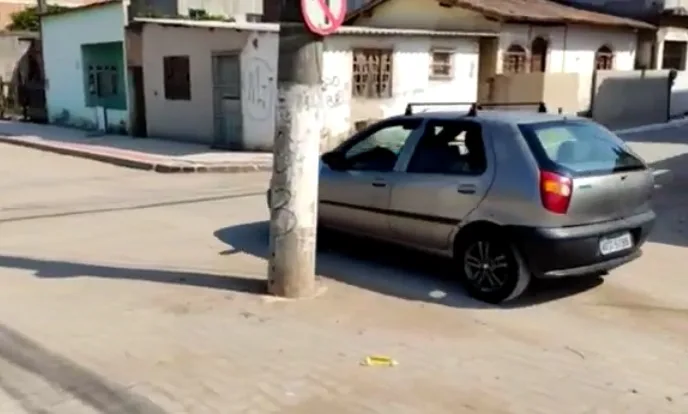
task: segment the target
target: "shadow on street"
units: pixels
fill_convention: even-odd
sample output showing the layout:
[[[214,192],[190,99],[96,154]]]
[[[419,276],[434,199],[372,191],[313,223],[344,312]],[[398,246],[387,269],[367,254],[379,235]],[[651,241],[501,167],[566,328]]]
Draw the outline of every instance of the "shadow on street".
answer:
[[[10,364],[47,382],[53,387],[89,406],[99,413],[108,414],[130,413],[145,414],[165,414],[164,410],[148,399],[132,392],[122,385],[116,384],[80,366],[69,360],[46,349],[27,337],[4,325],[0,325],[0,361]],[[46,414],[53,413],[55,408],[55,400],[48,398],[42,398],[38,384],[27,383],[25,375],[20,378],[11,375],[11,370],[0,370],[0,388],[12,398],[29,414]]]
[[[428,302],[463,308],[489,308],[493,306],[471,299],[463,291],[452,275],[453,263],[447,259],[439,258],[397,247],[337,234],[328,235],[327,241],[319,246],[316,271],[319,276],[334,280],[349,285],[403,299]],[[215,232],[216,237],[234,249],[220,254],[240,252],[267,259],[269,247],[269,222],[262,221],[224,228]],[[534,281],[532,289],[520,299],[507,305],[507,307],[523,307],[536,305],[585,291],[600,285],[603,280],[598,277],[553,281]]]
[[[650,235],[649,240],[653,242],[681,247],[688,247],[688,213],[686,208],[688,204],[688,138],[688,128],[685,124],[681,126],[671,126],[661,130],[627,134],[622,134],[621,139],[632,144],[653,144],[656,152],[651,154],[652,148],[645,149],[649,154],[645,154],[636,147],[641,156],[655,156],[649,161],[649,166],[656,171],[655,180],[656,184],[652,202],[653,207],[657,215],[657,221],[655,227]],[[670,144],[674,147],[660,148],[661,144]]]
[[[32,271],[36,277],[48,278],[91,277],[126,280],[140,280],[159,283],[185,285],[189,286],[213,288],[253,294],[262,294],[266,292],[266,284],[264,280],[237,276],[228,276],[216,274],[133,268],[119,267],[24,257],[0,255],[0,267],[20,269]]]

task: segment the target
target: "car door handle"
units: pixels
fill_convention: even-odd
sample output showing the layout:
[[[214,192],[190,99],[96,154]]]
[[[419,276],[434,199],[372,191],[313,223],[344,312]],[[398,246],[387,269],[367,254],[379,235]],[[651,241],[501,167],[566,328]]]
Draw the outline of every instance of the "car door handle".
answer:
[[[380,181],[374,181],[372,184],[373,187],[385,187],[388,185],[384,182]]]
[[[476,186],[472,185],[462,185],[458,187],[457,192],[461,193],[462,194],[475,194],[476,192]]]

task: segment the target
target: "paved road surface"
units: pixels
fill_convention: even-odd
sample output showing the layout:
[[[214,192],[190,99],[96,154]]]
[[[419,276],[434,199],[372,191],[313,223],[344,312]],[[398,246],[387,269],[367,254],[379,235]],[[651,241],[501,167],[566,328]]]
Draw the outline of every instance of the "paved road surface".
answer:
[[[636,145],[661,169],[673,169],[660,177],[658,200],[662,220],[642,259],[614,273],[602,283],[563,283],[541,287],[539,294],[511,308],[487,308],[466,298],[443,274],[441,263],[400,251],[376,260],[368,250],[321,252],[318,269],[326,291],[317,299],[295,302],[279,301],[260,295],[264,275],[267,232],[263,193],[267,180],[266,174],[165,176],[0,145],[0,377],[0,414],[161,413],[357,413],[688,413],[687,349],[688,345],[688,282],[685,276],[685,185],[678,182],[680,160],[666,158],[685,152],[683,144],[668,145],[661,142],[685,134],[683,130],[647,135],[655,142]],[[380,353],[392,356],[401,364],[393,368],[369,368],[358,365],[363,356]]]

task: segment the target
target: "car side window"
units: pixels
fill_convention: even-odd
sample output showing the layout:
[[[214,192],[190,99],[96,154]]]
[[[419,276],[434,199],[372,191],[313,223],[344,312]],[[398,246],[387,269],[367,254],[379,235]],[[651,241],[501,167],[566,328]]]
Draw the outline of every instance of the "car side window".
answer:
[[[393,170],[399,156],[404,146],[411,135],[416,129],[420,127],[421,121],[414,119],[409,120],[403,120],[396,122],[383,124],[378,128],[373,127],[366,136],[352,145],[343,152],[344,159],[347,166],[346,170],[375,171],[384,172]]]
[[[428,122],[409,162],[407,169],[408,173],[433,174],[468,175],[480,175],[487,169],[487,160],[480,125],[474,122],[447,120],[433,120]]]

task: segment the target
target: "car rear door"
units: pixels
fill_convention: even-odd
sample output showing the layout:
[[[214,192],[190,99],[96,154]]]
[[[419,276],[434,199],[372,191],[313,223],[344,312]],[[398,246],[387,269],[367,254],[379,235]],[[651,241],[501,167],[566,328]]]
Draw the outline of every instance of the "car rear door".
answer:
[[[446,250],[450,245],[452,235],[460,222],[479,205],[489,188],[494,174],[492,151],[486,148],[480,124],[472,121],[437,119],[429,119],[426,123],[423,133],[413,149],[413,152],[403,169],[405,174],[398,176],[392,185],[390,205],[390,224],[395,238],[405,243],[432,250]]]
[[[392,177],[396,174],[395,167],[405,145],[414,135],[421,133],[422,119],[412,118],[397,118],[376,124],[364,132],[355,136],[337,150],[341,152],[343,164],[335,169],[325,166],[320,174],[319,217],[322,225],[348,232],[380,238],[388,238],[390,234],[388,215]]]

